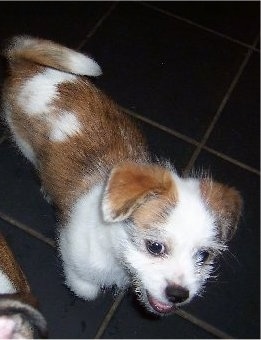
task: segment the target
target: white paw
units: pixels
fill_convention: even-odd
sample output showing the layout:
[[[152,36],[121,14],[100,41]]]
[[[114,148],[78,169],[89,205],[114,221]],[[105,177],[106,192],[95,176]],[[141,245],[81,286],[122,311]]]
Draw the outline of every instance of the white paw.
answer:
[[[77,296],[86,300],[93,300],[97,297],[100,292],[100,286],[96,284],[91,283],[88,281],[86,281],[81,278],[76,274],[72,273],[66,275],[66,279],[65,283]]]

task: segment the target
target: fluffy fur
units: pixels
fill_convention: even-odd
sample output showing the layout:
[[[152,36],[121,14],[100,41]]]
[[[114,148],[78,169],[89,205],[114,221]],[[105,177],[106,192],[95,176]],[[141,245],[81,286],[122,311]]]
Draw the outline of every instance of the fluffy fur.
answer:
[[[4,237],[0,233],[0,339],[21,339],[45,337],[47,325],[45,320],[41,313],[36,308],[36,299],[31,293],[28,283],[22,271]]]
[[[43,188],[59,211],[61,219],[58,238],[59,250],[63,264],[66,285],[78,296],[87,300],[95,299],[102,287],[116,286],[122,290],[132,284],[140,299],[148,310],[157,314],[168,314],[178,306],[189,301],[202,290],[211,272],[216,255],[226,249],[226,243],[235,232],[241,209],[241,196],[235,189],[206,178],[181,178],[170,165],[152,162],[142,135],[133,122],[119,108],[113,101],[95,87],[90,80],[82,76],[98,76],[101,72],[97,64],[88,57],[49,41],[27,37],[16,37],[4,51],[10,65],[10,71],[4,87],[3,100],[6,119],[16,143],[22,152],[38,169]]]

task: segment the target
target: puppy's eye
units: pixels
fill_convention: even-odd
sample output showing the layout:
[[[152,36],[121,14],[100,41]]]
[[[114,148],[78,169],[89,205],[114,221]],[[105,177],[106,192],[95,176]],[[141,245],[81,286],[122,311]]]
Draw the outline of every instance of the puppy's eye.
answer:
[[[210,254],[207,250],[199,250],[196,254],[196,256],[197,262],[201,264],[206,262],[209,258]]]
[[[147,240],[146,243],[147,250],[152,254],[156,256],[161,255],[165,253],[165,248],[164,244],[157,242]]]

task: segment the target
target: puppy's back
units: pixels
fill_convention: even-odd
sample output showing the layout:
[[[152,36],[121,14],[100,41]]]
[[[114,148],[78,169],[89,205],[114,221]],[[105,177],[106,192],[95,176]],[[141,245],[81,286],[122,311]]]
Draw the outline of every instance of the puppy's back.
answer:
[[[53,42],[27,37],[16,37],[10,42],[4,53],[10,62],[10,74],[4,85],[4,105],[8,124],[18,145],[24,154],[37,168],[41,168],[41,175],[44,186],[58,206],[65,206],[65,196],[68,204],[72,201],[72,195],[90,187],[98,181],[114,166],[123,161],[130,160],[144,161],[147,157],[147,153],[144,140],[142,135],[128,116],[107,96],[95,87],[90,80],[82,75],[97,75],[101,73],[99,66],[90,58]]]

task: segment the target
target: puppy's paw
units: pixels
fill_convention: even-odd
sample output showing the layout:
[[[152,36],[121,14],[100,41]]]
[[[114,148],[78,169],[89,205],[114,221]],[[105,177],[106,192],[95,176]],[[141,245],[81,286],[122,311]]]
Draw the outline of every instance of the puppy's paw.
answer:
[[[100,292],[100,286],[81,279],[76,274],[72,273],[69,274],[67,273],[66,285],[79,297],[84,299],[85,300],[92,300],[96,299]]]

